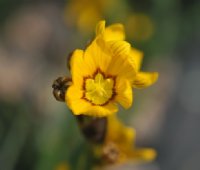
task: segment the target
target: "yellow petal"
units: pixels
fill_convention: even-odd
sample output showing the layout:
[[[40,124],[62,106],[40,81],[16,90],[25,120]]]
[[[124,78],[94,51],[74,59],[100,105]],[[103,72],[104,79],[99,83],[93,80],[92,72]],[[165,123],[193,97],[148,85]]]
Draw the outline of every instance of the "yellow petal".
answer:
[[[122,24],[117,23],[109,26],[105,28],[105,21],[103,21],[105,20],[101,21],[97,24],[96,29],[96,36],[102,36],[102,37],[105,41],[109,41],[124,40],[125,38],[124,28]]]
[[[70,61],[70,68],[72,69],[70,69],[72,77],[72,82],[76,85],[80,87],[83,85],[83,77],[88,75],[89,73],[89,71],[88,71],[86,66],[85,65],[83,60],[83,56],[84,52],[81,50],[75,50],[72,54]]]
[[[129,54],[131,45],[127,42],[125,41],[108,41],[110,42],[106,42],[106,45],[107,47],[111,52],[114,56],[127,56]]]
[[[104,20],[99,22],[98,23],[96,26],[96,36],[103,35],[105,30],[105,21]]]
[[[156,82],[158,78],[158,73],[156,72],[151,73],[145,72],[140,72],[136,75],[136,79],[134,80],[133,87],[138,88],[144,88],[149,86]]]
[[[140,51],[134,48],[131,48],[130,53],[130,61],[132,62],[138,72],[140,70],[143,58],[143,53]]]
[[[126,59],[128,57],[126,56],[117,56],[113,57],[107,70],[107,74],[110,75],[117,76],[118,78],[127,79],[130,83],[134,83],[133,82],[135,78],[136,73],[135,69],[131,63]]]
[[[82,114],[87,115],[88,109],[90,106],[91,108],[91,104],[85,100],[83,99],[76,99],[78,100],[74,100],[69,104],[68,105],[71,109],[74,115],[80,115]]]
[[[136,149],[132,151],[132,156],[130,156],[134,158],[134,159],[146,161],[151,161],[155,159],[157,155],[156,151],[154,149],[150,148],[143,148],[139,149]]]
[[[84,115],[99,117],[102,117],[110,115],[116,113],[118,110],[118,108],[116,104],[111,101],[107,104],[102,106],[98,106],[92,105]]]
[[[103,36],[106,41],[119,40],[124,40],[125,38],[124,28],[122,24],[114,24],[112,25],[108,26],[110,27],[106,27],[105,31]]]
[[[84,113],[87,112],[88,108],[91,107],[91,104],[85,100],[83,98],[82,100],[83,92],[83,91],[78,88],[74,85],[73,85],[69,87],[66,93],[66,100],[65,100],[68,106],[72,111],[75,115],[79,115]]]
[[[113,57],[109,54],[108,53],[106,49],[99,45],[99,42],[98,44],[96,38],[87,48],[85,51],[84,56],[84,61],[87,66],[88,66],[91,71],[92,75],[97,69],[99,69],[105,73],[111,61],[111,57]]]
[[[127,109],[128,108],[131,106],[133,101],[132,88],[129,82],[125,80],[123,80],[123,81],[119,79],[119,80],[116,81],[116,95],[115,100],[120,103],[123,107]]]
[[[105,141],[108,142],[113,142],[119,145],[119,147],[123,148],[132,147],[133,144],[135,140],[136,133],[134,129],[126,126],[120,121],[116,114],[111,114],[113,115],[108,116],[108,120],[107,131]]]
[[[109,66],[107,70],[107,74],[117,76],[117,77],[126,79],[133,83],[133,81],[135,78],[136,71],[132,63],[128,60],[129,56],[130,48],[130,44],[125,42],[126,41],[113,41],[111,42],[107,42],[103,45],[105,45],[105,49],[107,49],[112,57],[112,59]]]

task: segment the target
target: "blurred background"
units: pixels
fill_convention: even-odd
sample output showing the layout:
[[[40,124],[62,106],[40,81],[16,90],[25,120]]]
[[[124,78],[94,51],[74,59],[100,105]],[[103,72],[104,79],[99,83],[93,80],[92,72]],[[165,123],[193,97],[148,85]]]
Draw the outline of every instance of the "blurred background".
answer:
[[[200,1],[196,0],[96,0],[59,0],[55,1],[35,0],[0,0],[0,170],[90,170],[92,164],[90,147],[81,134],[77,126],[76,121],[64,103],[57,102],[52,95],[52,81],[58,77],[69,74],[66,67],[66,59],[69,53],[77,48],[83,48],[94,35],[94,29],[97,22],[102,19],[106,19],[108,25],[114,23],[123,23],[126,30],[126,39],[136,48],[144,51],[143,71],[158,71],[160,75],[158,82],[148,89],[134,91],[135,101],[132,108],[125,111],[121,109],[119,115],[126,124],[135,128],[137,132],[137,147],[153,147],[158,151],[158,156],[155,162],[142,166],[136,167],[132,164],[120,166],[112,169],[123,169],[168,170],[195,170],[200,169],[200,87],[200,45]]]

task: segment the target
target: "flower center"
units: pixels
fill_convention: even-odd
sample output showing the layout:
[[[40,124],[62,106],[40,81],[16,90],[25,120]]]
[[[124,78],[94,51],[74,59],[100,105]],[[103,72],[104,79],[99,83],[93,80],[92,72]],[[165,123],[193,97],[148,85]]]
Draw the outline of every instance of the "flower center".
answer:
[[[111,78],[105,78],[102,73],[99,73],[99,72],[93,77],[95,78],[87,78],[85,81],[85,93],[84,98],[91,102],[92,103],[96,105],[103,105],[107,103],[112,97],[114,93],[113,94],[114,88],[114,80]]]

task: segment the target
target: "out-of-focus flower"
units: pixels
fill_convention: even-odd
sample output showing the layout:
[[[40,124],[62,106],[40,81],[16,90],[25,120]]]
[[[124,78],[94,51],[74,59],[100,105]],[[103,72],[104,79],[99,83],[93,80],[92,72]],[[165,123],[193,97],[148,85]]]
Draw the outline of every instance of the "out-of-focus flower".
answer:
[[[152,37],[154,30],[154,25],[152,19],[147,15],[140,13],[142,14],[138,13],[140,14],[133,14],[129,15],[129,16],[126,20],[125,24],[128,37],[135,41],[144,41],[148,40]]]
[[[68,164],[64,162],[59,164],[58,164],[55,169],[56,170],[70,170],[70,168]]]
[[[154,160],[156,156],[156,152],[154,149],[150,148],[136,148],[135,146],[135,142],[136,134],[134,129],[129,127],[127,127],[121,122],[120,121],[115,114],[112,115],[107,117],[107,130],[104,143],[103,144],[101,150],[102,148],[102,158],[105,163],[122,163],[128,161],[150,161]]]
[[[68,23],[70,23],[77,26],[80,32],[81,31],[83,33],[91,33],[93,29],[97,22],[103,18],[104,18],[104,16],[106,9],[112,6],[116,2],[113,0],[71,0],[67,6],[66,5],[65,13],[65,17]]]
[[[131,86],[140,88],[149,86],[155,82],[157,78],[157,73],[147,73],[139,72],[142,58],[142,53],[132,48],[128,42],[124,41],[125,36],[124,32],[123,25],[119,24],[115,24],[105,28],[105,21],[102,21],[97,24],[96,33],[96,37],[86,49],[85,51],[81,50],[76,50],[72,53],[70,61],[70,66],[72,77],[72,84],[67,90],[65,98],[68,105],[75,115],[79,115],[81,114],[93,116],[106,116],[116,112],[118,109],[115,103],[120,103],[125,108],[129,108],[132,103],[132,88]]]

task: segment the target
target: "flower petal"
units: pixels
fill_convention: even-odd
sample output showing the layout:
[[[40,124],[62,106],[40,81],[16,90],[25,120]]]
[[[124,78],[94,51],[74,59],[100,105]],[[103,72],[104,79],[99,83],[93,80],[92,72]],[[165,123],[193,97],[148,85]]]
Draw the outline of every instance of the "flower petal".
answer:
[[[92,75],[97,69],[101,69],[101,71],[106,72],[107,69],[111,61],[111,57],[112,57],[107,51],[106,49],[101,47],[100,45],[97,41],[99,40],[95,39],[87,48],[85,51],[84,56],[84,61],[89,68],[90,68]]]
[[[135,144],[135,139],[136,133],[134,129],[124,125],[117,116],[116,114],[113,114],[107,117],[108,122],[107,127],[107,131],[105,141],[108,142],[113,142],[118,143],[119,147],[129,147],[130,150],[130,146],[131,148],[134,142]]]
[[[140,51],[134,48],[131,48],[130,53],[130,61],[134,66],[135,67],[137,72],[140,70],[143,58],[143,53]]]
[[[79,49],[73,52],[69,62],[70,62],[70,69],[71,67],[70,71],[72,76],[72,82],[76,85],[80,87],[83,85],[83,77],[88,75],[90,73],[85,64],[83,58],[83,54],[84,54],[83,50],[79,50]]]
[[[79,115],[86,112],[91,105],[90,103],[83,99],[82,100],[83,92],[83,91],[78,88],[74,85],[73,85],[69,87],[66,93],[66,97],[65,95],[66,100],[65,100],[70,109],[72,110],[75,115]]]
[[[105,44],[106,46],[111,52],[114,56],[127,56],[129,54],[131,45],[127,42],[125,41],[111,41],[107,42],[104,42],[107,44]]]
[[[119,110],[118,109],[117,105],[113,102],[109,102],[108,104],[101,106],[96,106],[94,105],[90,107],[85,115],[98,117],[102,117],[110,115],[115,113]]]
[[[112,46],[108,47],[110,50],[112,54],[111,55],[113,56],[109,66],[107,70],[107,73],[110,75],[117,76],[117,77],[129,80],[132,84],[135,78],[136,72],[134,65],[128,60],[129,54],[128,56],[129,50],[129,46],[126,45],[128,44],[121,42],[123,43],[119,43]],[[119,45],[121,44],[122,46]]]
[[[105,30],[105,20],[101,20],[103,21],[99,21],[96,26],[96,36],[103,35]]]
[[[155,150],[151,148],[140,148],[142,149],[137,149],[133,150],[131,154],[129,155],[131,160],[131,158],[135,159],[147,161],[151,161],[155,159],[157,154]]]
[[[106,27],[105,31],[103,36],[106,41],[119,40],[124,40],[125,38],[124,28],[122,24],[114,24],[108,27]]]
[[[125,108],[127,109],[128,108],[131,106],[133,101],[132,88],[130,84],[127,80],[122,80],[118,79],[116,82],[116,94],[117,92],[115,99],[118,102]]]
[[[144,88],[149,86],[156,82],[158,78],[158,73],[156,72],[151,73],[145,72],[140,72],[136,75],[136,79],[134,80],[133,87],[138,88]]]
[[[102,37],[105,41],[109,41],[124,40],[125,38],[124,28],[122,24],[117,23],[109,26],[105,28],[105,21],[103,21],[105,20],[101,21],[97,24],[96,29],[96,36],[102,36]]]

